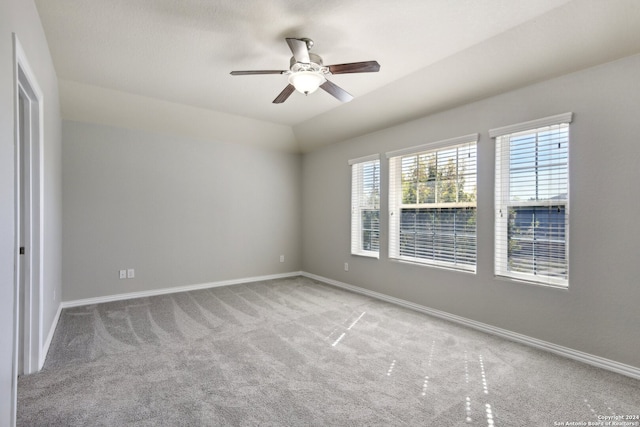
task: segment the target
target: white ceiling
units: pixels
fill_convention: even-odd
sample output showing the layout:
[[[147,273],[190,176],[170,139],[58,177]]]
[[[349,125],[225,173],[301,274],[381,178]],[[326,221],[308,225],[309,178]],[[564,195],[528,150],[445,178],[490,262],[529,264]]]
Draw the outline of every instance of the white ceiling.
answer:
[[[640,1],[634,0],[268,0],[36,0],[59,79],[119,91],[292,127],[303,150],[333,142],[548,78],[640,52]],[[284,37],[310,37],[316,43],[311,51],[323,57],[325,64],[377,60],[381,65],[381,72],[331,76],[331,80],[357,97],[345,105],[321,90],[307,97],[296,92],[282,105],[271,102],[287,84],[286,75],[229,76],[231,70],[287,69],[291,55]]]

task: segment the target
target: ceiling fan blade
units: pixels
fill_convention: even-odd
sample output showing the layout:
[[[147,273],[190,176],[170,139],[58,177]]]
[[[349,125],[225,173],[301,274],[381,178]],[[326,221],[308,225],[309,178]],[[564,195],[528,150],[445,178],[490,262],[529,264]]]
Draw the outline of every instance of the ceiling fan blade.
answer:
[[[310,61],[309,53],[306,41],[294,38],[285,38],[291,50],[296,61],[302,63],[308,64],[312,61]]]
[[[328,80],[327,80],[319,87],[321,88],[342,102],[348,102],[352,100],[353,96],[335,84]]]
[[[290,84],[274,99],[273,103],[277,104],[282,103],[287,100],[290,95],[295,91],[295,87]]]
[[[379,62],[375,61],[366,61],[364,62],[348,63],[344,64],[330,65],[328,66],[329,70],[332,74],[359,73],[368,72],[378,72],[380,68]]]
[[[283,74],[287,72],[288,71],[278,70],[251,70],[247,71],[233,71],[229,74],[234,75],[252,75],[271,74]]]

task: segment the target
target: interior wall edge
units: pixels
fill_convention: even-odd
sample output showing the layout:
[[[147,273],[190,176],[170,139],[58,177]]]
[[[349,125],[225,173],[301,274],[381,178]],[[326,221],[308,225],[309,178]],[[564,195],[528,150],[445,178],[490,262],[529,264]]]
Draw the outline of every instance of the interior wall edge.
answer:
[[[39,365],[38,370],[42,369],[43,367],[53,339],[54,334],[58,324],[62,311],[63,307],[63,303],[61,301],[58,306],[52,322],[51,323],[49,331],[44,341],[40,355]]]

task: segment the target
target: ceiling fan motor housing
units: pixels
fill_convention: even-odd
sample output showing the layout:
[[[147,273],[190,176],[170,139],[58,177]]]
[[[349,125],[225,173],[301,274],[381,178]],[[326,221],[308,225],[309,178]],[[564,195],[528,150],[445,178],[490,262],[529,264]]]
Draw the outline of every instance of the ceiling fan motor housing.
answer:
[[[326,67],[324,67],[322,58],[318,55],[309,52],[310,63],[309,64],[296,61],[295,57],[291,57],[290,62],[290,69],[292,72],[303,71],[311,71],[326,72]]]

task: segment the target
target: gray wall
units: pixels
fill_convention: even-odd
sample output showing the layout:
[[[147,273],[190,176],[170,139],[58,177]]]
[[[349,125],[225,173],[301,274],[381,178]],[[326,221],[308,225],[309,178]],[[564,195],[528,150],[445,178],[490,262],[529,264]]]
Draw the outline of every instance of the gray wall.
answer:
[[[14,133],[14,68],[12,40],[12,32],[17,34],[44,96],[44,288],[43,335],[47,335],[58,307],[61,293],[61,189],[60,166],[61,139],[57,79],[39,17],[32,1],[22,0],[3,0],[0,4],[0,325],[0,422],[0,426],[9,425],[11,394],[14,320],[14,287],[15,195],[14,162],[15,156]],[[57,300],[52,297],[55,291]]]
[[[541,83],[320,149],[303,156],[303,271],[358,286],[581,351],[640,367],[638,340],[640,288],[640,222],[636,219],[640,208],[638,183],[640,179],[640,121],[638,117],[640,102],[640,55],[628,58]],[[476,275],[390,261],[387,257],[388,161],[382,160],[381,260],[350,256],[350,175],[348,159],[480,132],[478,148],[478,266]],[[575,113],[571,128],[570,169],[570,289],[561,290],[497,279],[493,276],[493,253],[494,143],[488,136],[489,129],[570,111]],[[350,272],[344,272],[344,262],[350,262]]]
[[[240,144],[216,142],[64,120],[63,125],[63,232],[63,300],[71,300],[297,271],[301,268],[301,163],[299,155]],[[135,268],[135,279],[119,280],[118,269]],[[285,255],[285,262],[280,264],[279,255]]]

